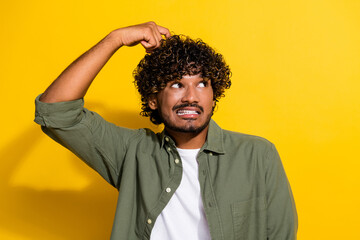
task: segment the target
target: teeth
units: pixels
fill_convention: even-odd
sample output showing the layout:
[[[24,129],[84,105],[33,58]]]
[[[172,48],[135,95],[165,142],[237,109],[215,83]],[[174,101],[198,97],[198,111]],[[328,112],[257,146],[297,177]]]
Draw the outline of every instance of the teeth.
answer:
[[[176,113],[179,115],[196,114],[199,114],[195,111],[187,110],[180,110]]]

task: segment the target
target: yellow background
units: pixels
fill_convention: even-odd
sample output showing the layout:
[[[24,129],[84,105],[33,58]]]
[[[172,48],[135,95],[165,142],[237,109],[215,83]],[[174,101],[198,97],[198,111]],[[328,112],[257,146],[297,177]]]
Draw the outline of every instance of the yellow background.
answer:
[[[33,121],[35,97],[45,89],[69,63],[115,28],[152,20],[178,34],[182,33],[195,38],[201,38],[224,55],[233,72],[232,87],[218,105],[214,118],[223,128],[265,137],[275,143],[279,151],[294,193],[299,217],[298,239],[360,239],[360,182],[359,178],[360,122],[360,0],[227,0],[217,1],[213,0],[103,1],[79,1],[73,0],[51,1],[15,1],[2,1],[0,9],[0,55],[1,136],[0,141],[0,239],[109,239],[117,196],[117,192],[94,172],[70,153],[44,135]],[[98,112],[107,119],[123,126],[135,128],[148,127],[158,130],[150,124],[149,120],[138,115],[140,107],[139,98],[132,83],[132,71],[144,54],[143,47],[121,48],[98,76],[85,99],[87,107]]]

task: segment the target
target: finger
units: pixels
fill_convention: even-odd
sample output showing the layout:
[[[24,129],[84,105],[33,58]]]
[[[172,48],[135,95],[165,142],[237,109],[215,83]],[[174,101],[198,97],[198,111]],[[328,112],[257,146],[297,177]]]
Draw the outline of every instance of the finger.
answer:
[[[161,44],[162,37],[160,32],[159,31],[157,27],[157,25],[154,25],[152,29],[154,37],[155,37],[156,41],[156,48],[160,46]]]
[[[148,52],[148,50],[150,51],[154,50],[156,48],[160,47],[161,43],[162,38],[163,39],[162,35],[169,36],[170,36],[170,34],[169,30],[163,27],[159,26],[154,22],[150,22],[146,23],[147,27],[145,36],[144,34],[144,39],[141,43]]]
[[[152,43],[148,42],[144,40],[139,43],[147,50],[150,49],[154,49],[156,48],[156,44],[155,41]]]
[[[153,33],[154,43],[153,41],[154,45],[153,47],[156,48],[160,46],[161,35],[157,32],[155,30]]]
[[[161,26],[157,25],[157,28],[161,35],[163,35],[167,38],[171,37],[171,33],[170,33],[169,29],[166,28]]]
[[[154,35],[156,39],[156,44],[155,48],[158,48],[161,44],[162,37],[160,33],[156,30],[154,34]]]
[[[144,41],[144,40],[139,43],[146,49],[148,49],[152,47],[152,45],[146,41]]]
[[[155,37],[153,32],[151,31],[150,30],[141,42],[140,42],[142,45],[146,50],[152,50],[156,48],[157,47],[157,43],[158,41],[156,37]]]

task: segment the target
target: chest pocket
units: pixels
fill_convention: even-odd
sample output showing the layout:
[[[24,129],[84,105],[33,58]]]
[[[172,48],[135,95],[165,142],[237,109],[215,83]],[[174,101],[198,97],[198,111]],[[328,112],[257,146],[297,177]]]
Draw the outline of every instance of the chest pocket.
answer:
[[[249,240],[258,239],[256,240],[266,239],[266,205],[264,197],[260,197],[249,200],[240,202],[236,202],[231,205],[232,216],[233,220],[234,238],[236,240]]]

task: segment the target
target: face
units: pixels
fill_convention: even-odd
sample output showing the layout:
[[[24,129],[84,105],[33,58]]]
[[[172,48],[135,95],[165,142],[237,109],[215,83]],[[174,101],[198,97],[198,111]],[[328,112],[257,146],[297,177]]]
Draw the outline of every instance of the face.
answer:
[[[199,133],[207,127],[212,115],[214,103],[213,96],[213,91],[210,80],[205,80],[199,75],[194,75],[190,76],[186,75],[181,80],[168,82],[165,88],[161,91],[149,101],[150,108],[154,110],[157,109],[164,123],[166,129],[179,132]]]

